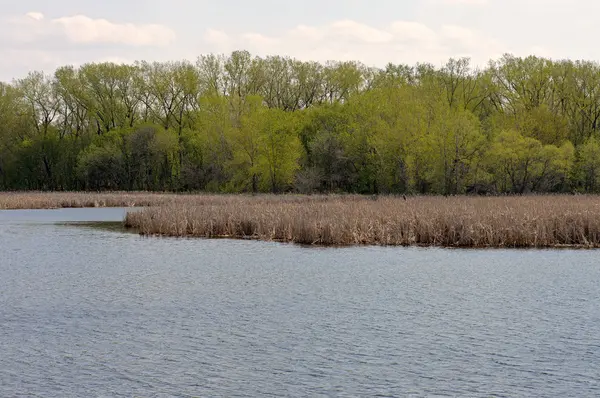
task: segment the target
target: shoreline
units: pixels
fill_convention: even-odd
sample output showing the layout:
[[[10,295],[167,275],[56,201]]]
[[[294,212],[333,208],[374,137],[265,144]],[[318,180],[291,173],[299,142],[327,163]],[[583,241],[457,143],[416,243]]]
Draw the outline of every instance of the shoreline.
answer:
[[[122,207],[140,210],[127,213],[122,223],[124,230],[145,236],[189,238],[237,239],[287,243],[316,247],[376,246],[431,247],[465,249],[600,249],[600,196],[590,195],[573,196],[568,195],[494,196],[485,197],[465,196],[409,196],[311,195],[241,195],[177,194],[134,192],[90,193],[23,193],[0,193],[0,209],[40,209]]]
[[[281,240],[264,240],[260,238],[248,237],[216,236],[207,237],[180,236],[153,234],[143,234],[133,228],[105,228],[102,226],[87,225],[93,227],[121,232],[135,234],[147,238],[186,240],[220,240],[245,241],[271,243],[294,245],[302,248],[313,249],[339,249],[362,248],[407,248],[430,249],[457,250],[461,251],[466,250],[480,250],[484,251],[505,250],[532,251],[538,251],[549,250],[553,251],[568,250],[596,250],[600,249],[600,245],[593,246],[579,245],[530,246],[520,246],[515,247],[507,246],[449,246],[418,244],[394,245],[362,244],[335,245],[321,244],[316,243],[312,244],[298,243]]]

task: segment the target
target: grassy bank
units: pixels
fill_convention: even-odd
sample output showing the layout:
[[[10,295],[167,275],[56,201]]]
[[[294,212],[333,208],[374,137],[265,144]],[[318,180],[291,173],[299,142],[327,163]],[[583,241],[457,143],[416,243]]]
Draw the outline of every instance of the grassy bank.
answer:
[[[2,192],[0,195],[0,209],[6,210],[13,209],[45,209],[68,208],[99,207],[135,207],[158,206],[170,204],[176,202],[183,202],[187,199],[182,195],[177,195],[156,193],[134,192],[118,192],[100,193],[78,192]]]
[[[148,192],[123,192],[92,193],[88,192],[0,192],[0,210],[33,209],[80,208],[91,207],[140,207],[181,205],[192,206],[221,205],[247,203],[303,203],[334,200],[335,196],[319,196],[285,195],[280,196],[264,194],[254,196],[248,195],[217,195],[195,194],[156,193]],[[353,198],[361,198],[357,196]]]
[[[167,205],[145,209],[128,215],[125,221],[126,228],[134,228],[144,235],[157,235],[178,237],[241,238],[315,245],[414,245],[456,247],[519,247],[523,248],[572,247],[600,247],[600,197],[592,196],[472,197],[415,197],[406,199],[390,197],[373,198],[352,196],[344,197],[236,197],[230,196],[218,197],[204,196],[183,200]]]

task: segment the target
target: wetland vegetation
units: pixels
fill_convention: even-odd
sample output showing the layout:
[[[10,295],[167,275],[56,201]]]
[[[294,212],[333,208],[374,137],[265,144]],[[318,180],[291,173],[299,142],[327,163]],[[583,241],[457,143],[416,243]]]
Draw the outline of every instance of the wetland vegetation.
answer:
[[[599,200],[594,194],[600,191],[600,65],[592,62],[505,55],[482,69],[474,68],[468,59],[451,59],[441,67],[425,64],[370,67],[357,62],[308,62],[280,56],[257,57],[243,50],[226,55],[210,54],[200,56],[195,62],[138,62],[134,64],[92,63],[78,67],[64,66],[49,74],[35,71],[10,83],[0,83],[0,190],[11,191],[0,195],[0,209],[41,209],[75,207],[145,207],[142,211],[127,215],[125,225],[145,235],[242,238],[325,245],[417,245],[463,247],[599,247]]]
[[[447,247],[524,247],[528,248],[571,247],[600,248],[600,195],[541,195],[485,197],[474,196],[322,195],[275,195],[267,194],[249,195],[179,194],[134,192],[90,193],[83,192],[63,193],[23,192],[22,193],[0,193],[0,209],[49,209],[79,207],[141,207],[135,211],[128,212],[121,226],[144,235],[182,237],[252,239],[314,245],[442,246]]]
[[[313,245],[356,245],[411,246],[540,248],[555,247],[600,247],[600,198],[590,196],[496,197],[492,198],[470,197],[372,197],[344,196],[322,197],[316,196],[291,199],[241,197],[217,198],[202,205],[182,202],[167,206],[153,207],[127,214],[125,224],[127,228],[133,228],[143,235],[154,235],[184,237],[255,239]]]

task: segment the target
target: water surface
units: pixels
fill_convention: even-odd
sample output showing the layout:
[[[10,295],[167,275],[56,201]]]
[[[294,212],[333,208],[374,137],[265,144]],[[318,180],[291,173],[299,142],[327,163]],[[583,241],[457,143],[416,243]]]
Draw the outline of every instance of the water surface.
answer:
[[[0,211],[0,396],[81,397],[304,396],[507,396],[581,397],[600,396],[600,273],[597,251],[553,250],[540,251],[397,248],[305,248],[292,245],[247,241],[144,238],[137,235],[65,224],[73,222],[121,220],[126,209],[69,209],[46,211]]]

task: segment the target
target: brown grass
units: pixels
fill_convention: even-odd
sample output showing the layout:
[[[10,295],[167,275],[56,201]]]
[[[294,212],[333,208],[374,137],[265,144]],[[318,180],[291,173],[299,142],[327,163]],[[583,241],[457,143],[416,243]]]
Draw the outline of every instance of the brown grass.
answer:
[[[297,195],[287,195],[283,196],[265,195],[248,196],[240,195],[215,195],[160,193],[142,192],[111,192],[101,193],[79,192],[0,192],[0,210],[31,209],[81,208],[88,207],[142,207],[176,205],[191,205],[195,206],[214,205],[220,205],[238,203],[242,200],[254,200],[262,203],[275,202],[304,202],[327,201],[333,197],[327,196],[313,197]]]
[[[138,230],[141,234],[179,237],[240,238],[314,245],[413,245],[455,247],[509,247],[532,248],[565,247],[600,247],[600,196],[543,196],[487,198],[477,197],[414,197],[406,199],[389,197],[372,198],[353,196],[280,197],[272,196],[196,196],[177,201],[172,204],[149,208],[128,214],[125,221],[126,227]]]
[[[198,204],[209,203],[217,200],[218,196],[214,196],[183,194],[136,192],[114,192],[100,193],[78,192],[1,192],[0,197],[0,209],[6,210],[11,209],[45,209],[68,208],[101,207],[141,207],[170,205],[180,203],[193,203]]]

